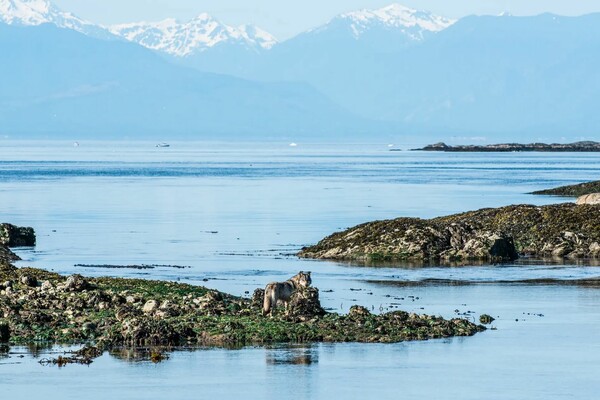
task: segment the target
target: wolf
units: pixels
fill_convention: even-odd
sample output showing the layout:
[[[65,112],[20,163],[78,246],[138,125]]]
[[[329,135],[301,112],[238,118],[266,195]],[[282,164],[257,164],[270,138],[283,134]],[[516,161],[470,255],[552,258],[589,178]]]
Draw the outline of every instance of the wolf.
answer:
[[[307,287],[311,285],[311,272],[306,272],[302,271],[285,282],[273,282],[266,285],[264,294],[263,315],[272,314],[273,310],[279,301],[284,302],[287,311],[287,306],[293,292],[299,288]]]

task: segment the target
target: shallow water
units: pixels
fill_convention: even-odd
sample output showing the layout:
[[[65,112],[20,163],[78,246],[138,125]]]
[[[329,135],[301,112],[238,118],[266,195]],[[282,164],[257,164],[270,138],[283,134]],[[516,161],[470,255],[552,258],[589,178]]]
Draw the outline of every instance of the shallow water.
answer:
[[[10,359],[0,359],[0,384],[3,393],[18,398],[34,398],[50,392],[50,398],[77,399],[83,394],[90,399],[118,398],[129,399],[165,398],[181,399],[216,397],[221,398],[278,398],[281,392],[293,398],[368,398],[391,399],[415,397],[449,399],[463,398],[470,399],[560,399],[565,398],[592,399],[600,387],[597,379],[600,325],[600,291],[557,287],[491,287],[459,288],[437,287],[389,291],[395,295],[419,297],[418,305],[451,315],[455,306],[462,311],[486,311],[499,318],[493,324],[498,330],[489,330],[474,337],[383,345],[377,344],[327,344],[234,350],[173,351],[169,360],[157,365],[146,362],[129,362],[106,354],[90,366],[42,367],[28,353],[22,360],[17,353],[26,349],[14,348]]]
[[[293,149],[284,144],[173,143],[171,148],[155,148],[153,143],[82,143],[78,148],[64,142],[0,142],[0,220],[35,227],[39,244],[33,249],[20,249],[21,264],[53,269],[59,272],[179,280],[244,295],[272,280],[282,280],[300,270],[313,270],[313,283],[320,288],[324,306],[345,313],[353,303],[366,305],[375,312],[400,309],[450,317],[470,311],[500,316],[494,325],[498,328],[469,338],[389,345],[354,344],[173,352],[169,361],[158,365],[126,362],[106,354],[89,367],[69,366],[63,369],[40,367],[30,353],[19,359],[24,349],[12,348],[10,358],[0,358],[0,391],[21,399],[51,393],[52,398],[73,398],[83,393],[96,398],[188,398],[218,395],[222,398],[273,398],[277,392],[292,393],[294,398],[359,397],[399,398],[425,394],[426,398],[594,398],[600,384],[595,378],[600,347],[600,290],[556,285],[534,286],[499,284],[466,287],[436,286],[401,288],[369,283],[365,280],[418,280],[430,278],[477,281],[512,280],[540,278],[571,279],[600,276],[600,267],[568,265],[511,265],[444,268],[374,268],[297,259],[292,255],[303,245],[313,243],[330,233],[366,221],[404,216],[432,217],[461,211],[519,203],[543,204],[570,199],[540,197],[524,194],[538,189],[598,179],[600,155],[535,153],[464,154],[389,152],[386,145],[302,145]],[[173,264],[190,268],[120,269],[82,268],[75,264]]]

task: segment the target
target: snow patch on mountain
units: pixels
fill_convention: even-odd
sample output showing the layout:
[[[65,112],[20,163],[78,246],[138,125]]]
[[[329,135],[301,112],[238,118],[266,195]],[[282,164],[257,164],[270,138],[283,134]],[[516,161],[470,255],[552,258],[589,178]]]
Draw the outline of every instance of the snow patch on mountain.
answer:
[[[53,24],[61,28],[71,29],[92,36],[106,38],[112,36],[105,29],[90,22],[82,19],[70,13],[63,11],[47,0],[0,0],[0,21],[11,25],[30,26],[34,26],[48,23]]]
[[[346,13],[336,17],[333,21],[338,22],[342,21],[348,23],[354,37],[358,39],[366,32],[377,27],[382,27],[388,29],[394,29],[402,31],[415,40],[422,40],[425,32],[438,32],[447,28],[457,21],[436,15],[429,12],[412,9],[399,4],[393,4],[382,8],[374,10],[365,9],[358,11]]]
[[[205,13],[203,13],[190,21],[182,23],[174,19],[167,19],[157,22],[143,22],[114,25],[108,28],[112,33],[133,42],[139,43],[145,47],[180,57],[186,57],[224,43],[242,46],[248,49],[258,51],[262,49],[269,49],[278,42],[271,34],[257,27],[249,25],[244,25],[237,27],[232,27],[222,23]]]

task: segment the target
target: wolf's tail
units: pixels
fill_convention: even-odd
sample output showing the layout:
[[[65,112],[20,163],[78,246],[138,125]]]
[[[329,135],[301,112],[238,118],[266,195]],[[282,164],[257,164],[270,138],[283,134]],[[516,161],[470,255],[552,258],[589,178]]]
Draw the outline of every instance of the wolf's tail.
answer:
[[[263,315],[267,315],[271,310],[272,304],[272,295],[273,289],[269,286],[268,285],[265,289],[264,295],[263,310]]]

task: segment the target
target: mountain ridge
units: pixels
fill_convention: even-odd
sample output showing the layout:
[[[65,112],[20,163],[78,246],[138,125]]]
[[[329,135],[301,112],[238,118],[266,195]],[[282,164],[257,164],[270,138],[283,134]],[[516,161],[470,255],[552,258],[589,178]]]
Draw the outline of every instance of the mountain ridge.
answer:
[[[0,0],[0,21],[10,25],[27,26],[35,26],[47,23],[53,24],[60,28],[69,29],[97,38],[108,39],[113,38],[111,33],[102,26],[80,18],[68,12],[65,12],[48,0]]]
[[[224,75],[205,73],[169,63],[156,53],[130,42],[101,40],[70,30],[47,24],[30,27],[12,26],[0,22],[0,52],[9,62],[0,63],[0,135],[23,138],[154,138],[211,139],[288,138],[296,140],[344,135],[363,137],[372,126],[370,122],[354,116],[305,83],[260,83]]]
[[[259,28],[251,25],[242,25],[238,27],[232,27],[222,23],[205,12],[187,22],[180,22],[176,19],[170,18],[156,22],[142,22],[113,25],[107,28],[112,33],[148,48],[174,56],[184,58],[199,52],[204,52],[215,46],[227,44],[239,46],[252,51],[268,50],[278,42],[271,34]]]

